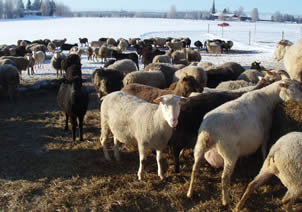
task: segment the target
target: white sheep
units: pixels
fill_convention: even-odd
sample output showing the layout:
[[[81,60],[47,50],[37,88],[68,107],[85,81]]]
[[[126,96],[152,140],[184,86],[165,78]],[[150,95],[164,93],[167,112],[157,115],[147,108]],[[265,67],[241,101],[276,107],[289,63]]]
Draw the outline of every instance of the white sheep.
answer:
[[[289,47],[293,45],[293,43],[287,40],[282,40],[277,43],[276,48],[274,52],[274,58],[278,61],[282,60],[284,57],[285,53]]]
[[[261,72],[255,69],[249,69],[247,70],[246,70],[242,73],[241,73],[237,79],[239,80],[243,80],[247,82],[256,83],[259,81],[259,77],[264,77],[264,73]]]
[[[285,53],[283,60],[286,71],[289,73],[291,79],[294,79],[298,81],[302,82],[302,39],[300,39],[293,45],[288,48]]]
[[[116,70],[121,72],[125,75],[126,75],[131,72],[137,71],[138,70],[136,64],[130,59],[121,59],[123,60],[119,60],[115,62],[107,67],[105,68],[107,69]]]
[[[271,176],[275,175],[280,179],[282,183],[288,190],[282,200],[283,205],[289,201],[288,206],[288,211],[292,211],[292,205],[296,199],[301,195],[302,191],[302,186],[301,188],[302,180],[302,132],[292,132],[283,136],[272,146],[268,155],[259,173],[255,178],[248,186],[244,194],[239,202],[236,207],[236,211],[240,210],[244,204],[251,192],[268,180]]]
[[[118,146],[119,142],[128,143],[137,143],[138,145],[140,166],[137,174],[140,181],[142,178],[142,173],[144,166],[143,162],[146,158],[148,149],[152,149],[156,150],[156,156],[158,168],[158,174],[161,179],[164,178],[160,162],[162,155],[162,151],[165,149],[172,134],[173,129],[177,126],[180,109],[180,103],[184,102],[187,100],[183,97],[172,95],[166,95],[159,97],[154,101],[160,104],[159,105],[150,103],[124,92],[118,91],[107,95],[103,100],[101,107],[101,135],[100,140],[103,146],[104,155],[107,160],[111,160],[107,149],[107,144],[109,140],[109,136],[113,133],[114,141],[114,155],[117,161],[120,159],[119,155]]]
[[[118,44],[118,48],[121,52],[126,51],[127,51],[128,47],[129,46],[127,41],[124,39],[120,39]]]
[[[200,160],[204,157],[213,166],[218,168],[223,166],[222,181],[222,204],[227,205],[229,201],[229,193],[230,179],[237,161],[239,157],[245,156],[254,153],[261,145],[262,155],[264,160],[266,152],[266,145],[270,134],[273,109],[279,102],[291,100],[300,101],[302,97],[302,84],[293,80],[286,80],[276,82],[268,86],[258,90],[249,92],[237,99],[224,104],[211,111],[205,115],[198,132],[198,137],[194,151],[194,163],[192,171],[190,187],[187,194],[188,198],[192,196],[194,179],[200,164]]]
[[[43,63],[45,60],[46,55],[45,54],[43,51],[33,51],[32,54],[32,56],[35,62],[35,65],[41,68]]]
[[[127,74],[123,80],[123,85],[125,86],[131,83],[138,83],[155,87],[160,88],[165,88],[167,87],[167,83],[164,74],[160,71],[145,72],[141,71],[137,71]]]

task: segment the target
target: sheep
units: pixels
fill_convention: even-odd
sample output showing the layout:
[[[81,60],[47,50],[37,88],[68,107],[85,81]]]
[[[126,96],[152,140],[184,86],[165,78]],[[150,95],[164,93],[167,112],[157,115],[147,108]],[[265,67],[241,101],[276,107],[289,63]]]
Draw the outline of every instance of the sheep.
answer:
[[[115,58],[116,60],[127,59],[131,59],[136,65],[138,70],[139,68],[138,61],[138,57],[136,53],[120,53],[114,50],[112,50],[112,54],[111,54],[113,58]]]
[[[198,40],[194,42],[194,45],[199,49],[201,49],[203,46],[202,42]]]
[[[120,160],[118,148],[119,142],[130,143],[134,142],[138,144],[140,166],[137,174],[139,180],[142,180],[142,176],[144,161],[146,158],[148,149],[155,149],[157,155],[158,175],[162,180],[164,177],[162,172],[161,163],[162,152],[167,145],[168,141],[172,134],[173,129],[177,126],[178,121],[177,121],[180,109],[180,104],[185,103],[186,98],[174,95],[165,95],[153,100],[160,104],[158,105],[149,103],[136,97],[121,91],[117,91],[106,96],[103,100],[101,107],[101,134],[100,141],[103,146],[103,149],[106,160],[111,160],[107,149],[108,137],[112,132],[114,139],[114,153],[116,160]]]
[[[49,42],[51,43],[48,43],[47,47],[48,51],[54,53],[55,49],[56,51],[56,46],[53,42]]]
[[[267,69],[260,65],[261,63],[262,62],[258,62],[254,61],[255,62],[252,62],[250,69],[255,69],[259,71],[266,71]]]
[[[25,56],[27,52],[25,46],[17,46],[15,49],[15,54],[16,56],[20,56],[24,57]]]
[[[193,92],[202,92],[203,88],[200,88],[200,86],[198,82],[191,76],[186,76],[178,81],[174,90],[161,89],[150,86],[134,83],[129,84],[120,90],[126,92],[144,100],[148,102],[152,103],[154,99],[160,96],[170,94],[174,94],[174,95],[187,97]]]
[[[119,71],[125,75],[126,75],[131,72],[136,71],[138,70],[136,65],[132,60],[128,59],[123,59],[121,60],[115,61],[114,63],[106,67],[107,68],[113,70]]]
[[[78,44],[77,43],[73,44],[71,44],[65,43],[60,46],[61,51],[67,50],[65,51],[70,51],[70,49],[76,46],[78,46]]]
[[[71,54],[69,55],[61,61],[61,66],[62,70],[66,71],[68,70],[66,69],[72,65],[77,65],[81,66],[82,65],[81,62],[81,58],[76,54]]]
[[[100,69],[96,69],[92,74],[92,82],[95,88],[96,88],[96,92],[99,97],[100,98],[107,95],[108,94],[115,91],[119,91],[123,86],[123,82],[124,74],[118,71],[108,69],[98,68]]]
[[[103,60],[103,62],[107,61],[107,58],[111,58],[112,56],[112,51],[114,50],[106,46],[102,46],[101,48],[100,46],[97,56],[98,56],[102,59],[100,60]]]
[[[201,87],[206,87],[207,85],[207,75],[205,71],[202,68],[194,66],[188,66],[184,68],[179,70],[174,73],[173,82],[175,82],[179,79],[185,76],[185,75],[189,75],[194,77],[199,83]]]
[[[85,53],[84,49],[78,47],[78,46],[74,46],[70,49],[69,54],[76,54],[80,57],[83,56],[81,55]]]
[[[166,44],[169,49],[169,50],[173,51],[180,50],[183,48],[183,43],[179,41],[177,42],[178,41],[174,42],[167,42]]]
[[[279,61],[283,59],[286,52],[289,47],[293,45],[293,43],[288,40],[282,40],[277,43],[276,48],[274,52],[274,58],[278,61]]]
[[[185,54],[186,58],[189,63],[194,62],[199,62],[201,61],[201,57],[200,53],[198,49],[194,50],[193,50],[190,48],[186,48],[185,50]]]
[[[258,82],[259,78],[260,77],[264,77],[264,74],[261,72],[255,69],[248,69],[250,70],[245,70],[245,71],[241,73],[237,79],[239,80],[243,80],[247,82],[256,83]]]
[[[180,64],[180,61],[185,60],[186,60],[186,54],[185,52],[181,50],[176,50],[178,51],[173,51],[171,55],[172,60],[173,64]]]
[[[90,47],[93,48],[97,48],[98,47],[99,48],[103,46],[103,44],[107,43],[103,41],[91,41],[90,43]]]
[[[252,87],[248,90],[242,90],[226,91],[216,90],[213,92],[193,93],[198,95],[190,95],[187,102],[181,109],[179,119],[179,123],[170,140],[169,145],[172,151],[174,158],[174,170],[177,174],[179,171],[179,156],[181,151],[185,148],[193,148],[196,142],[198,129],[202,121],[205,114],[219,106],[227,102],[235,99],[252,90],[256,90],[264,87],[270,84],[272,81],[263,79],[257,83],[257,85]]]
[[[68,122],[69,116],[71,121],[72,129],[72,136],[74,142],[76,139],[76,132],[77,120],[78,118],[79,132],[79,140],[83,142],[83,120],[87,110],[89,101],[89,97],[86,88],[82,86],[82,80],[80,77],[76,77],[70,80],[65,80],[60,86],[57,96],[57,103],[61,109],[65,112],[65,125],[64,130],[68,130]]]
[[[116,43],[115,39],[111,38],[109,38],[106,40],[106,44],[109,46],[117,46],[117,41]]]
[[[83,45],[86,46],[88,45],[88,39],[86,38],[79,38],[80,45],[83,46]]]
[[[207,87],[212,88],[218,87],[217,86],[218,84],[223,81],[236,80],[242,72],[246,71],[245,70],[240,64],[233,62],[228,62],[212,69],[209,69],[206,71],[208,79],[207,83]]]
[[[226,206],[229,202],[229,191],[230,179],[236,163],[239,157],[245,156],[254,153],[261,144],[262,155],[264,160],[266,152],[266,146],[271,126],[273,109],[278,103],[292,99],[299,102],[302,97],[302,86],[299,82],[292,80],[286,80],[276,82],[259,90],[249,92],[235,100],[224,104],[206,114],[202,122],[198,131],[198,138],[194,150],[194,163],[192,171],[190,186],[187,195],[190,199],[192,195],[194,179],[197,174],[201,158],[204,157],[213,167],[224,167],[222,175],[222,204]]]
[[[68,40],[65,38],[63,39],[58,39],[52,40],[52,43],[54,43],[58,49],[60,47]]]
[[[154,39],[153,37],[153,42],[155,47],[160,48],[164,48],[166,43],[166,39],[165,38],[155,37]]]
[[[301,185],[302,181],[301,180],[302,172],[301,168],[302,164],[302,132],[291,132],[281,137],[273,146],[272,146],[268,155],[259,173],[252,182],[250,182],[248,186],[241,199],[237,205],[235,210],[238,212],[243,206],[249,195],[258,187],[268,180],[271,176],[275,175],[280,179],[282,183],[288,190],[282,200],[283,205],[288,202],[287,211],[292,211],[292,206],[295,200],[300,196],[302,192]]]
[[[151,63],[152,63],[153,59],[156,55],[164,55],[165,53],[165,52],[158,49],[152,49],[151,45],[143,48],[141,54],[142,52],[142,58],[141,60],[144,65],[144,67]],[[138,55],[139,53],[137,49]]]
[[[124,39],[120,39],[118,44],[118,48],[121,52],[126,51],[127,51],[129,45],[127,41]]]
[[[34,74],[34,70],[35,60],[32,55],[31,53],[28,53],[25,57],[29,62],[27,70],[29,76],[30,74],[32,75]]]
[[[152,63],[148,65],[144,68],[144,71],[148,72],[153,71],[160,71],[164,74],[167,84],[167,86],[171,84],[172,83],[174,74],[176,71],[185,67],[184,65],[180,64],[174,65],[176,64],[160,63]]]
[[[50,62],[52,66],[56,71],[56,76],[58,77],[60,71],[60,73],[61,77],[62,75],[62,70],[63,70],[61,65],[62,61],[67,57],[61,52],[55,52],[52,58],[51,57],[51,62]]]
[[[217,42],[206,42],[206,44],[205,44],[207,52],[213,54],[220,54],[222,53],[222,49],[221,45],[216,43]]]
[[[78,77],[82,78],[82,75],[81,66],[77,64],[73,64],[67,68],[66,72],[65,79],[70,80],[74,79],[72,78]]]
[[[149,72],[136,71],[128,74],[127,74],[123,80],[123,85],[125,86],[131,83],[138,83],[151,86],[158,88],[166,88],[167,86],[167,85],[164,74],[163,73],[159,71]]]
[[[29,62],[26,58],[18,56],[14,57],[16,56],[2,56],[1,58],[0,56],[0,60],[5,59],[9,59],[15,62],[19,71],[20,77],[21,75],[22,70],[27,70],[29,63]]]
[[[34,60],[36,65],[38,65],[38,67],[41,67],[44,61],[46,56],[44,52],[42,51],[33,51],[32,54],[32,56]]]
[[[253,83],[245,81],[246,80],[237,80],[233,81],[225,81],[220,83],[216,88],[216,89],[221,90],[235,90],[240,88],[254,85]]]
[[[88,61],[91,60],[92,60],[93,53],[93,49],[91,47],[87,47],[87,50],[86,48],[85,52],[87,56]]]
[[[0,65],[0,87],[7,91],[9,98],[11,101],[15,99],[17,97],[18,93],[18,89],[17,89],[20,83],[20,80],[18,70],[14,65],[8,64],[2,64],[4,65]]]
[[[157,55],[153,58],[152,63],[170,63],[171,65],[171,57],[169,55],[165,54],[166,55]]]
[[[136,45],[137,43],[138,40],[139,42],[140,38],[129,38],[128,41],[129,45],[132,46]]]
[[[47,46],[46,46],[43,44],[37,44],[33,43],[33,44],[26,46],[26,50],[29,52],[38,51],[43,51],[45,53],[47,50]]]
[[[12,60],[10,59],[0,59],[0,65],[9,64],[13,65],[17,67],[16,63]]]
[[[216,67],[213,63],[207,62],[202,62],[204,63],[200,63],[197,65],[206,71],[211,70],[216,68]]]
[[[286,70],[289,74],[291,79],[293,79],[302,82],[302,60],[301,62],[302,54],[302,39],[300,39],[294,44],[288,48],[287,49],[284,55],[283,62]]]
[[[181,40],[185,43],[185,47],[190,48],[191,43],[191,39],[187,37]]]

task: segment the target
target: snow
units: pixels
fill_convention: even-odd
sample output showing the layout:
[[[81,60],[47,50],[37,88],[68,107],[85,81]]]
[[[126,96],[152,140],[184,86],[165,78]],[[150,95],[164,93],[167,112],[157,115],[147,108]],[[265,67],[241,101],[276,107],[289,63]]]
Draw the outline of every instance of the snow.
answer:
[[[233,50],[238,50],[238,54],[231,54],[213,55],[202,53],[202,61],[207,62],[211,62],[217,65],[229,61],[237,62],[248,68],[253,61],[261,61],[261,65],[270,68],[283,68],[282,62],[276,62],[273,58],[273,53],[276,43],[281,40],[283,31],[284,38],[294,42],[301,38],[302,32],[302,27],[298,24],[283,23],[261,22],[254,23],[250,22],[228,22],[230,26],[221,28],[217,25],[222,21],[187,20],[179,19],[162,19],[140,18],[93,18],[87,17],[83,18],[43,17],[26,17],[21,19],[5,20],[0,20],[0,26],[3,30],[0,34],[0,44],[16,44],[17,40],[55,39],[60,39],[67,38],[67,43],[78,43],[78,37],[87,37],[89,41],[96,40],[102,37],[112,37],[116,39],[121,38],[139,37],[143,39],[157,36],[162,37],[188,37],[192,39],[192,44],[197,40],[203,41],[215,38],[227,40],[232,40],[234,43]],[[42,68],[36,69],[36,74],[33,76],[29,76],[24,71],[22,76],[25,81],[33,81],[56,78],[55,70],[51,66],[49,60],[46,60]],[[82,55],[82,68],[83,74],[91,74],[93,70],[103,65],[99,62],[95,62],[87,61],[86,55]]]

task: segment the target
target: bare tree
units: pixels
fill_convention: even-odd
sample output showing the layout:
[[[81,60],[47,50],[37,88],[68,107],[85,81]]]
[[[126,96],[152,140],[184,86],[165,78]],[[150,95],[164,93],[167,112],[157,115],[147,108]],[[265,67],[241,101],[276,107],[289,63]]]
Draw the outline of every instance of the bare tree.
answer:
[[[167,15],[167,18],[172,18],[170,19],[176,18],[176,9],[175,5],[172,5],[170,8],[170,9]]]
[[[41,4],[41,10],[42,16],[50,16],[51,9],[50,5],[50,1],[48,0],[43,0]]]
[[[4,18],[3,17],[4,9],[3,0],[0,0],[0,19]]]
[[[258,9],[256,8],[254,8],[251,13],[252,22],[253,21],[258,21],[259,20],[259,16]]]
[[[273,14],[271,19],[273,20],[271,21],[279,22],[283,22],[283,14],[282,16],[281,12],[278,11]]]
[[[244,14],[244,9],[241,5],[239,9],[234,11],[234,15],[235,15],[239,17],[243,16]]]
[[[57,16],[72,16],[72,13],[70,8],[62,3],[57,3],[56,6],[56,10],[54,14]]]
[[[13,8],[14,10],[13,6],[13,2],[10,0],[6,0],[4,4],[4,17],[8,19],[12,18],[14,17],[14,13]]]
[[[17,0],[16,4],[16,8],[15,12],[16,16],[20,17],[24,17],[24,5],[23,0]]]
[[[41,8],[41,0],[35,0],[32,5],[31,9],[34,10],[40,10]]]

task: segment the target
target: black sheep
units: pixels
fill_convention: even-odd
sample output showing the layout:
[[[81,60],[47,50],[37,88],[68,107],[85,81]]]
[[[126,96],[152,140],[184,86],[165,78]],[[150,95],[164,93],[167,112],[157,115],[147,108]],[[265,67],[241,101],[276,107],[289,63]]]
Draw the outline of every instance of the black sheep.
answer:
[[[82,86],[82,80],[80,77],[76,77],[68,81],[66,79],[61,83],[57,97],[57,103],[59,106],[65,113],[66,118],[64,130],[68,130],[68,120],[69,116],[72,127],[72,136],[74,142],[76,139],[76,134],[77,120],[78,118],[79,134],[80,141],[83,141],[83,120],[87,110],[89,101],[89,97],[86,88]]]
[[[77,44],[69,44],[66,43],[62,44],[60,48],[62,52],[64,50],[65,50],[69,51],[72,47],[77,46],[79,45]]]
[[[62,70],[67,71],[68,67],[70,67],[72,65],[77,65],[81,66],[82,65],[81,63],[81,59],[79,55],[75,54],[71,54],[66,57],[68,58],[63,59],[61,63],[61,66]]]
[[[138,55],[135,53],[120,53],[114,50],[113,49],[112,56],[114,58],[116,58],[116,60],[129,59],[130,59],[136,64],[138,69],[139,69],[138,60]]]
[[[87,46],[88,44],[88,39],[86,38],[79,38],[79,41],[81,45],[82,47],[82,45]]]
[[[194,42],[194,45],[199,49],[201,49],[203,46],[202,42],[198,40]]]

